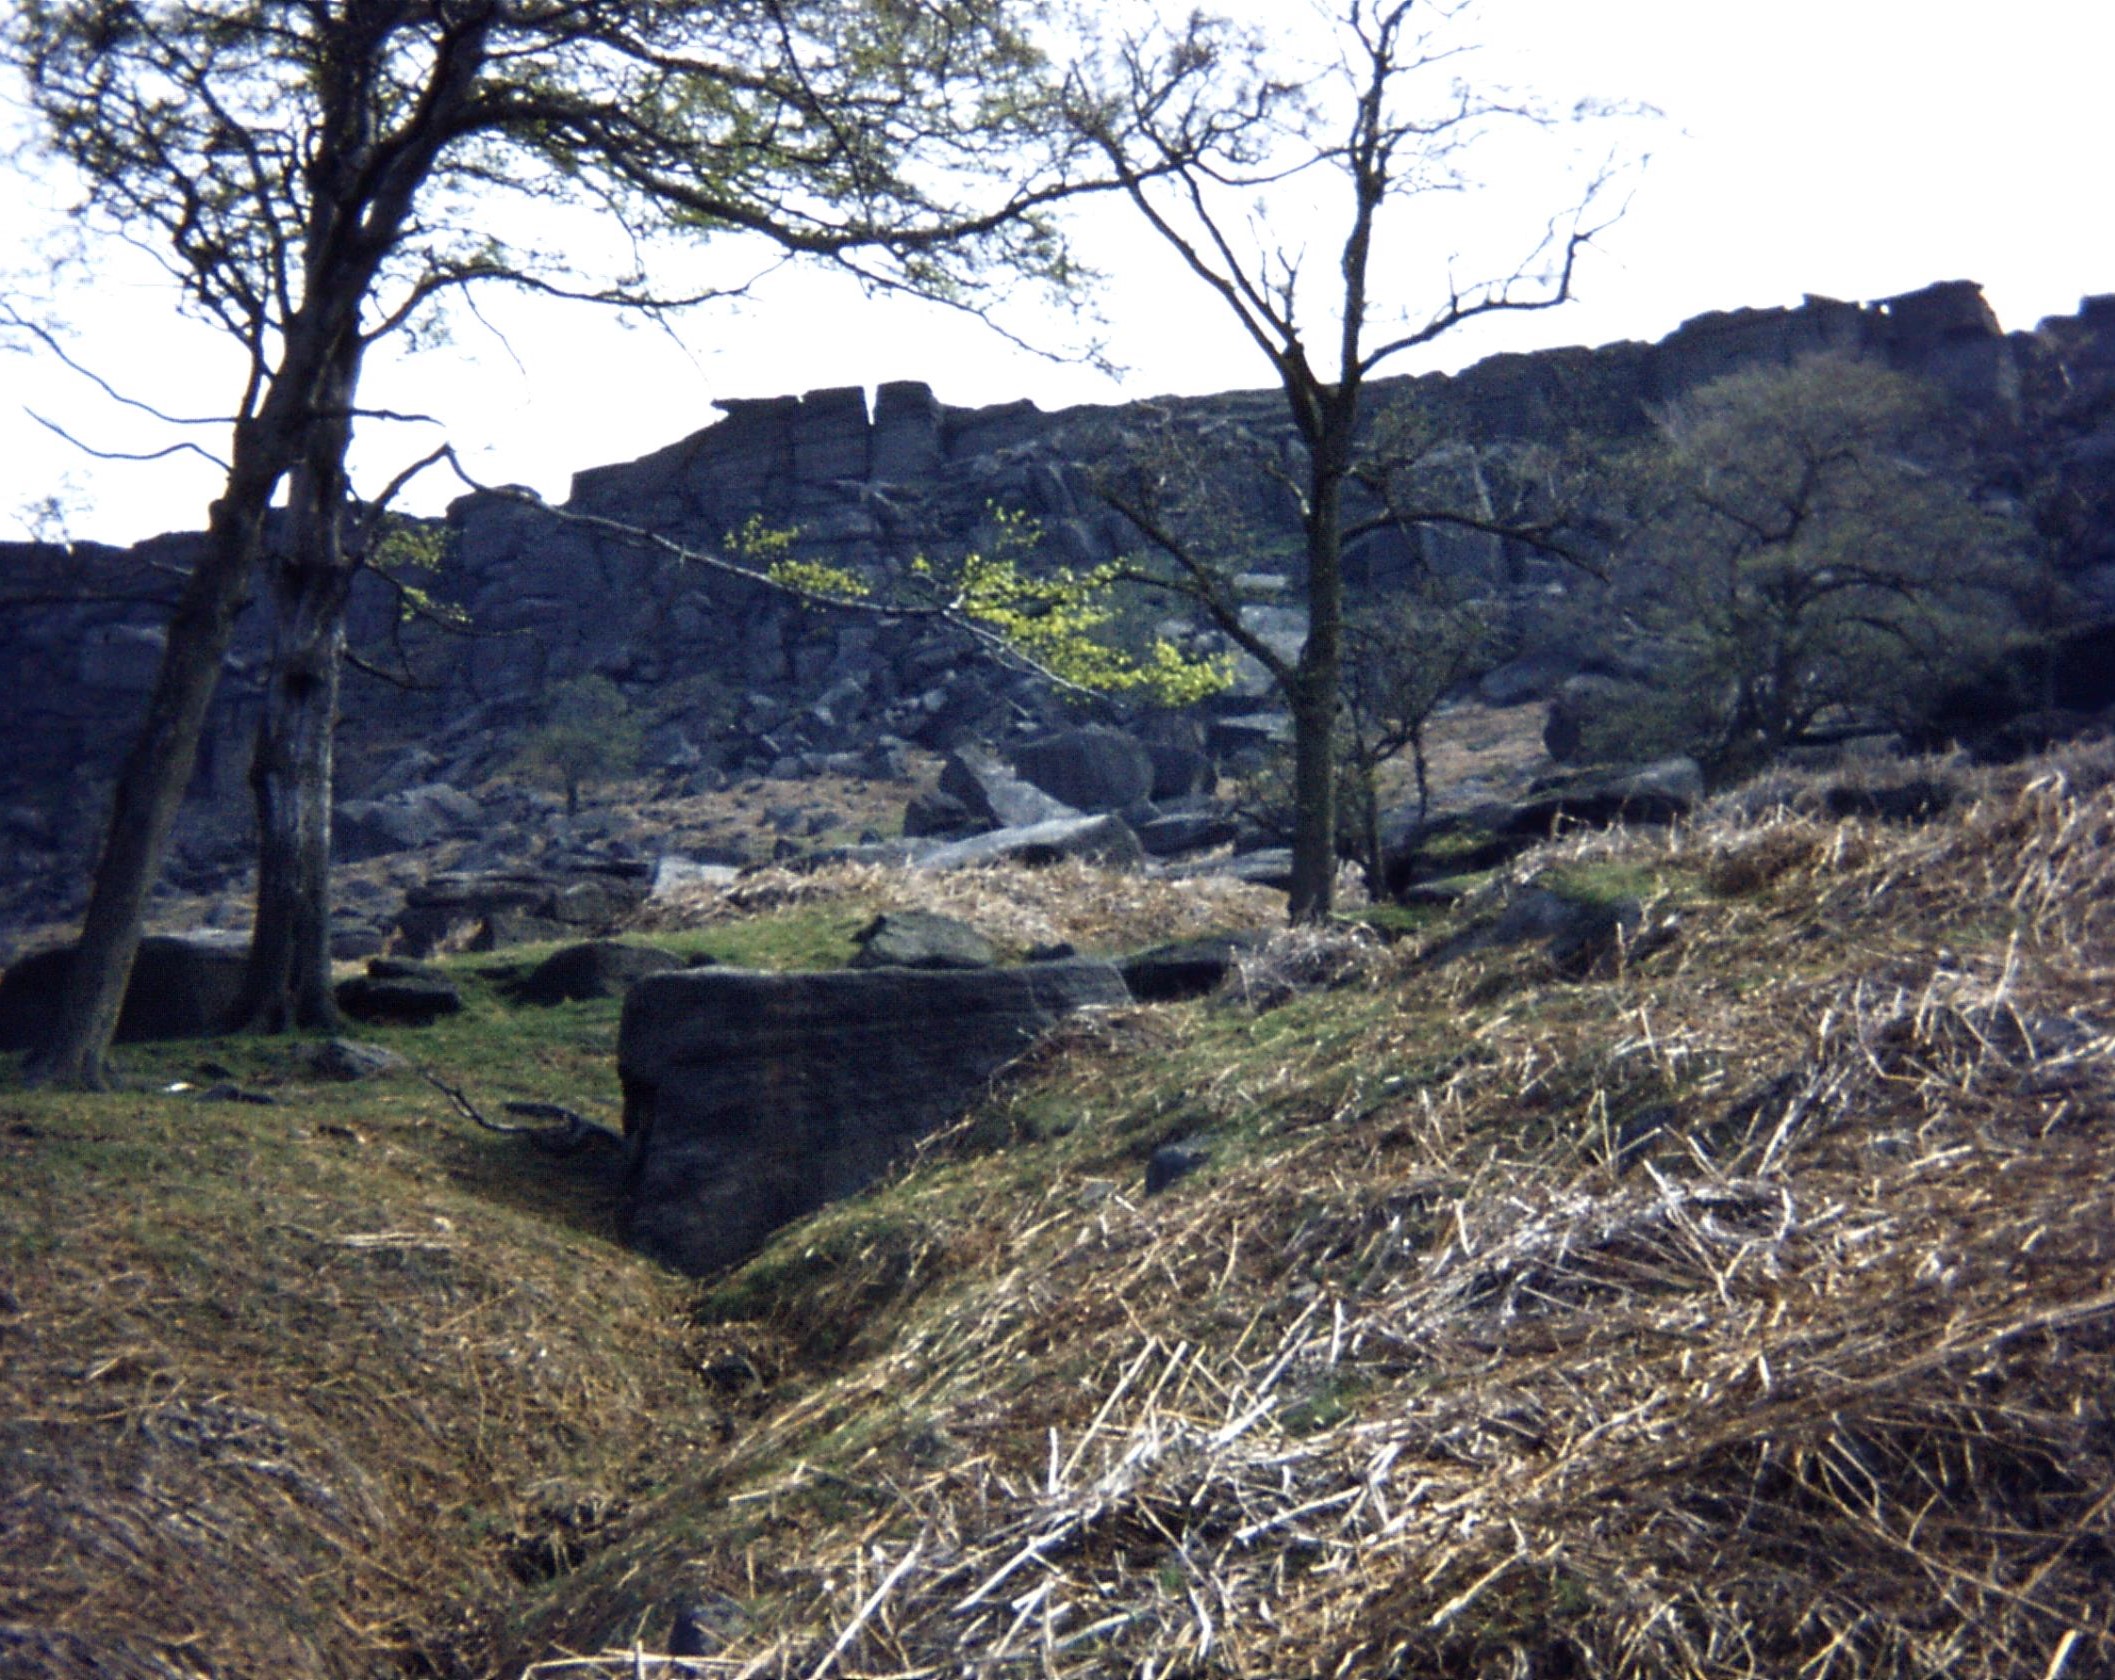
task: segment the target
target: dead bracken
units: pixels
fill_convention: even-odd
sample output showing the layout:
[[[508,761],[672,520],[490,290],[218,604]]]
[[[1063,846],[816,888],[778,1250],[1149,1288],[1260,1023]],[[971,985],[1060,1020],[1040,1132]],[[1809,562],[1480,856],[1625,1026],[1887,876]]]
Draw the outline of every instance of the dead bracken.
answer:
[[[1011,1178],[1003,1156],[929,1160],[868,1205],[825,1216],[721,1289],[717,1334],[776,1350],[776,1392],[720,1464],[672,1499],[723,1498],[727,1520],[670,1547],[647,1512],[619,1556],[747,1608],[696,1674],[2086,1675],[2115,1665],[2115,1429],[2104,1372],[2115,1351],[2115,1047],[2107,988],[2115,883],[2115,795],[2106,751],[1976,779],[1957,814],[1911,830],[1750,810],[1668,837],[1589,836],[1532,860],[1542,879],[1646,868],[1683,908],[1682,940],[1593,984],[1561,984],[1523,950],[1310,997],[1268,1016],[1199,1015],[1208,1046],[1116,1021],[1005,1101],[1016,1109],[1088,1108],[1064,1167]],[[1202,1176],[1147,1204],[1105,1131],[1160,1106],[1170,1125],[1243,1137]],[[653,1610],[634,1600],[636,1648],[534,1666],[536,1675],[655,1673]],[[589,1629],[621,1601],[583,1581],[558,1626]],[[824,1358],[815,1327],[863,1300],[866,1320]],[[821,1303],[767,1280],[806,1252]],[[1726,882],[1727,859],[1765,857],[1768,867]]]
[[[2115,1670],[2115,1003],[2115,749],[2099,746],[1996,772],[1945,767],[1950,808],[1914,822],[1826,814],[1797,786],[1730,799],[1684,829],[1586,834],[1540,849],[1386,945],[1360,935],[1278,941],[1256,960],[1270,996],[1089,1012],[1064,1026],[888,1181],[785,1230],[755,1259],[700,1286],[662,1275],[616,1245],[603,1202],[514,1141],[461,1125],[416,1075],[311,1086],[261,1040],[213,1047],[234,1079],[281,1094],[271,1109],[155,1093],[6,1097],[0,1384],[12,1481],[0,1515],[0,1666],[52,1674],[576,1677],[1245,1676],[2090,1676]],[[753,920],[917,905],[965,916],[1003,944],[1128,945],[1252,921],[1240,902],[1068,866],[921,881],[880,871],[758,876],[692,910],[706,939]],[[614,1002],[513,1016],[481,961],[463,958],[466,1010],[415,1041],[426,1066],[489,1105],[538,1096],[605,1113]],[[1641,909],[1604,963],[1567,971],[1538,943],[1458,947],[1511,886]],[[1172,1144],[1200,1162],[1148,1201],[1146,1162]]]

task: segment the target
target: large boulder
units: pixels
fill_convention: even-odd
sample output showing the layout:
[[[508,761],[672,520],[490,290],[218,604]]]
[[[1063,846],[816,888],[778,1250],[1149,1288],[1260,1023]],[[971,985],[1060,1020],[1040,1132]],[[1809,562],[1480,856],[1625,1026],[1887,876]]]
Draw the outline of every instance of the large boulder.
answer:
[[[923,969],[953,969],[990,967],[999,959],[993,944],[970,925],[952,917],[921,910],[905,910],[881,914],[853,937],[860,948],[851,965],[856,968],[903,967]]]
[[[938,782],[938,791],[958,801],[982,828],[1022,827],[1081,815],[1078,810],[1018,777],[993,752],[974,746],[963,746],[948,756]]]
[[[340,982],[334,995],[341,1010],[352,1018],[368,1023],[426,1026],[445,1015],[457,1014],[462,1008],[462,997],[455,984],[438,971],[404,959],[378,958],[369,962],[367,974]]]
[[[1155,791],[1155,762],[1149,749],[1133,735],[1107,726],[1090,726],[1068,730],[1013,749],[1014,766],[1021,777],[1050,796],[1082,812],[1121,811],[1150,799]]]
[[[482,825],[482,808],[474,797],[446,783],[427,783],[376,800],[348,801],[336,807],[333,819],[333,854],[339,862],[352,862],[429,845],[454,836],[475,834]]]
[[[1114,868],[1137,869],[1144,864],[1144,853],[1137,835],[1120,817],[1075,815],[1019,827],[1005,828],[942,845],[918,858],[915,867],[940,870],[983,866],[1005,862],[1039,866],[1074,858]]]
[[[1074,1009],[1127,1003],[1124,980],[1108,963],[1070,959],[1011,968],[967,970],[893,968],[800,973],[707,969],[652,976],[633,987],[625,1002],[618,1046],[629,1160],[624,1229],[634,1246],[682,1270],[702,1274],[753,1254],[776,1227],[867,1185],[917,1139],[951,1120],[1056,1021]]]
[[[612,941],[591,941],[565,947],[552,954],[521,980],[515,992],[520,1001],[540,1005],[620,997],[639,980],[648,975],[682,967],[683,960],[667,950]]]
[[[140,941],[114,1037],[121,1043],[211,1036],[230,1029],[240,995],[249,942],[246,934],[217,930],[203,930],[173,935],[149,935]],[[28,1050],[44,1042],[55,1023],[61,989],[73,946],[37,952],[12,965],[0,979],[0,1050]]]

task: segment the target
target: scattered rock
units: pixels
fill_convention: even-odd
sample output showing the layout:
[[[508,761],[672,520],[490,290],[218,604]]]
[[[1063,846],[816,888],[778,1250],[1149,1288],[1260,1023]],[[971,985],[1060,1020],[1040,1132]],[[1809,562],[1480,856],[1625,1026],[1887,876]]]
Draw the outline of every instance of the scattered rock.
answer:
[[[311,1076],[341,1082],[355,1082],[407,1069],[410,1065],[406,1058],[385,1047],[343,1038],[336,1038],[302,1048],[297,1057],[298,1065]]]
[[[564,1002],[620,997],[637,981],[651,974],[682,967],[682,959],[665,950],[610,941],[593,941],[565,947],[544,960],[514,988],[517,999],[528,1004],[550,1006]]]
[[[1140,1002],[1180,1001],[1206,996],[1218,989],[1242,954],[1260,949],[1267,939],[1260,931],[1209,936],[1158,946],[1119,958],[1116,964],[1134,999]]]
[[[340,1009],[353,1018],[367,1022],[423,1026],[462,1009],[461,994],[454,984],[435,971],[401,960],[377,959],[369,963],[369,974],[342,982],[335,993]]]
[[[882,914],[853,937],[861,949],[851,962],[854,968],[902,967],[924,969],[988,968],[998,961],[998,951],[984,936],[962,921],[932,912],[913,910]]]
[[[1022,827],[1000,829],[943,845],[919,858],[918,868],[942,870],[1009,862],[1037,866],[1075,858],[1114,868],[1140,868],[1145,857],[1136,834],[1120,817],[1075,815]]]

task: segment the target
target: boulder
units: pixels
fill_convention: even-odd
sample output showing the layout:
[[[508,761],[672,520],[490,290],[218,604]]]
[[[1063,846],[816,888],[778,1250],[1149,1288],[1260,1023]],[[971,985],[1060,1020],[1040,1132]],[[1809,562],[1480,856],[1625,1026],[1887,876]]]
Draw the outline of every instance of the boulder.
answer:
[[[1116,868],[1141,868],[1145,857],[1136,833],[1119,817],[1076,815],[1020,827],[1004,828],[940,846],[917,859],[916,867],[927,869],[952,869],[1008,862],[1037,866],[1074,858]]]
[[[953,969],[990,967],[998,961],[998,951],[984,936],[962,921],[932,912],[913,910],[880,914],[854,937],[861,950],[852,960],[853,968],[903,967],[921,969]]]
[[[903,821],[903,833],[906,838],[961,838],[978,832],[988,826],[962,799],[936,788],[915,794],[907,804]]]
[[[1210,877],[1231,879],[1284,891],[1290,891],[1293,871],[1293,856],[1291,847],[1265,847],[1220,858],[1168,866],[1167,873],[1174,878]]]
[[[1639,931],[1643,922],[1642,906],[1634,898],[1609,901],[1572,898],[1537,886],[1510,892],[1498,914],[1450,940],[1433,952],[1430,961],[1441,964],[1475,951],[1540,942],[1557,971],[1567,978],[1582,979],[1599,970],[1624,938]]]
[[[1180,1180],[1208,1163],[1210,1158],[1207,1152],[1200,1148],[1180,1143],[1169,1143],[1156,1148],[1148,1162],[1145,1183],[1145,1193],[1149,1198],[1163,1193]]]
[[[1649,825],[1670,823],[1690,813],[1704,796],[1703,774],[1693,759],[1678,757],[1644,765],[1541,782],[1527,799],[1514,803],[1492,803],[1430,819],[1420,826],[1410,808],[1398,808],[1384,815],[1386,877],[1389,891],[1399,897],[1421,876],[1464,875],[1495,867],[1546,840],[1565,825],[1604,827],[1619,821]]]
[[[433,844],[447,838],[477,832],[482,811],[474,797],[445,783],[427,783],[377,800],[345,802],[333,814],[333,854],[339,861],[352,862]]]
[[[1206,996],[1220,987],[1242,953],[1260,949],[1266,940],[1262,933],[1245,932],[1208,936],[1157,946],[1119,958],[1116,964],[1134,999],[1140,1002],[1180,1001]]]
[[[665,950],[610,941],[592,941],[565,947],[544,960],[518,984],[515,994],[522,1002],[548,1006],[563,1002],[622,997],[632,984],[648,975],[682,967],[682,959]]]
[[[605,931],[645,900],[651,890],[651,864],[612,866],[575,872],[513,871],[436,875],[409,892],[396,924],[396,947],[416,957],[428,954],[450,939],[466,938],[471,949],[490,950],[513,944]]]
[[[1620,822],[1663,826],[1687,815],[1704,798],[1705,786],[1701,769],[1693,759],[1677,756],[1649,763],[1538,784],[1505,825],[1511,832],[1539,837],[1547,835],[1560,820],[1597,828]]]
[[[1151,759],[1153,779],[1150,796],[1154,801],[1170,801],[1212,793],[1216,780],[1215,766],[1199,740],[1164,736],[1145,743]]]
[[[211,1036],[230,1029],[241,990],[249,943],[247,934],[220,930],[201,930],[174,935],[149,935],[140,942],[118,1021],[114,1041],[123,1043]],[[25,1050],[41,1045],[55,1024],[61,988],[73,946],[38,952],[13,964],[0,979],[0,1050]]]
[[[411,1066],[405,1057],[385,1047],[342,1038],[304,1047],[297,1057],[297,1066],[310,1076],[340,1082],[355,1082],[407,1069]]]
[[[623,1225],[633,1246],[691,1274],[711,1271],[752,1254],[776,1227],[867,1185],[917,1139],[952,1120],[1059,1018],[1076,1009],[1127,1003],[1123,979],[1110,964],[1074,960],[981,970],[880,969],[793,973],[708,969],[652,976],[633,987],[625,1002],[618,1046],[629,1163]]]
[[[976,746],[962,746],[948,756],[938,782],[938,790],[960,802],[981,828],[1016,828],[1082,815],[1079,811],[1016,776],[994,753]]]
[[[1268,711],[1214,719],[1209,732],[1208,747],[1215,760],[1239,768],[1252,769],[1263,765],[1274,752],[1290,746],[1293,738],[1292,721],[1288,713]]]
[[[1015,748],[1013,756],[1018,775],[1043,792],[1081,812],[1121,811],[1152,797],[1156,785],[1153,755],[1143,743],[1126,732],[1105,726],[1090,726],[1068,730]]]
[[[459,1012],[463,1006],[460,992],[444,975],[419,964],[396,959],[376,958],[368,964],[368,974],[343,981],[335,990],[339,1008],[355,1019],[372,1023],[424,1026],[443,1016]]]
[[[1164,812],[1138,824],[1136,830],[1142,847],[1149,856],[1166,857],[1232,843],[1239,833],[1239,826],[1232,813],[1222,808],[1209,808]]]
[[[722,862],[698,861],[675,855],[664,855],[655,861],[648,897],[652,899],[664,899],[686,891],[719,891],[731,886],[740,874],[740,866]]]

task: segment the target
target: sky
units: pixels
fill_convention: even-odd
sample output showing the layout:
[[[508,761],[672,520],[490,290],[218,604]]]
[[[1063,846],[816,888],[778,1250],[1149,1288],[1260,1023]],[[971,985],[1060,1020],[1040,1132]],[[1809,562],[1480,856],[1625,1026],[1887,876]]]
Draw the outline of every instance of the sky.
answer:
[[[1718,0],[1481,0],[1477,71],[1566,100],[1585,94],[1648,103],[1663,115],[1625,135],[1652,156],[1628,187],[1628,209],[1578,271],[1575,302],[1558,311],[1477,322],[1389,371],[1450,370],[1501,351],[1661,337],[1706,310],[1796,305],[1805,293],[1869,301],[1951,279],[1979,280],[2004,326],[2019,330],[2115,287],[2115,221],[2105,210],[2115,119],[2104,81],[2115,56],[2115,7],[2098,0],[2015,0],[2005,9],[1957,0],[1785,0],[1766,8]],[[714,401],[922,378],[950,405],[1030,399],[1045,408],[1267,386],[1270,370],[1209,296],[1114,203],[1081,219],[1077,245],[1103,277],[1093,290],[1116,375],[1030,353],[973,321],[926,304],[868,299],[839,277],[781,271],[741,306],[709,306],[669,333],[615,322],[586,309],[493,297],[437,348],[369,363],[367,401],[435,416],[481,476],[563,498],[573,471],[643,455],[715,421]],[[0,540],[41,532],[117,543],[201,525],[219,475],[194,455],[146,465],[93,462],[30,417],[32,409],[106,450],[156,450],[182,435],[122,407],[20,340],[0,343]],[[91,279],[40,299],[38,250],[64,205],[64,184],[0,164],[0,282],[60,323],[75,354],[119,388],[171,413],[224,410],[241,375],[222,343],[179,319],[161,273],[139,252],[106,252]],[[1453,204],[1424,250],[1513,252],[1556,201],[1525,169]],[[444,435],[437,427],[369,427],[354,457],[357,479],[369,491]],[[1431,306],[1435,270],[1387,264],[1380,287],[1413,314]],[[1012,319],[1020,333],[1052,346],[1080,338],[1076,324],[1029,314]],[[432,481],[406,502],[434,512],[461,486]],[[1296,35],[1307,12],[1300,0],[1273,0]],[[64,505],[57,522],[38,511],[53,496]]]

